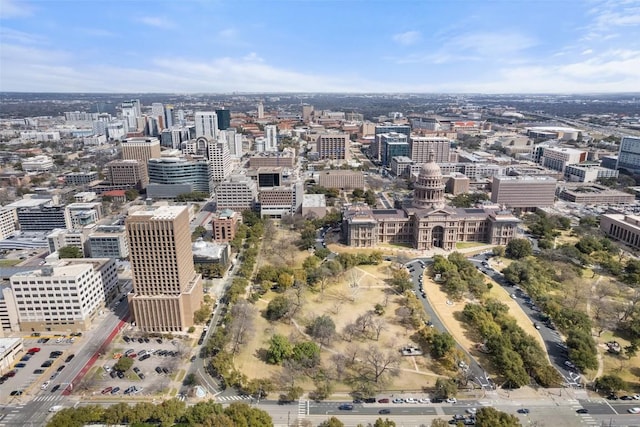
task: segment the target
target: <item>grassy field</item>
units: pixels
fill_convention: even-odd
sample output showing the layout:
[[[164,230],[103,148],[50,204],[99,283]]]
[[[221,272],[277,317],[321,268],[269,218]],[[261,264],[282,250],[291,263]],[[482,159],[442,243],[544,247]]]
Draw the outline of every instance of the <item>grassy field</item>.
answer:
[[[0,260],[0,267],[11,267],[17,265],[23,261],[24,260],[14,259],[4,259]]]
[[[457,242],[456,245],[456,249],[465,249],[477,247],[482,246],[486,246],[487,244],[486,243],[476,242]]]

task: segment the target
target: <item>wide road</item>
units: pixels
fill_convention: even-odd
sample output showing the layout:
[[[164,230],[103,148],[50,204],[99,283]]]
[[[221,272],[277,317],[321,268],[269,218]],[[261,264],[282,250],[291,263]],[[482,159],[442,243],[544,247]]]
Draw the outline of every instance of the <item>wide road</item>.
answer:
[[[62,393],[68,385],[74,381],[85,367],[92,359],[114,332],[122,326],[122,321],[128,317],[129,309],[125,299],[122,303],[112,309],[105,308],[101,317],[92,329],[84,333],[82,338],[60,357],[60,361],[57,365],[65,364],[66,366],[50,384],[47,390],[40,390],[40,382],[33,385],[32,394],[22,397],[23,404],[8,406],[2,411],[6,414],[0,422],[0,426],[40,426],[45,424],[51,407],[57,405],[65,407],[73,406],[83,390],[73,390],[71,395],[66,396]],[[64,359],[73,352],[75,356],[69,363],[64,363]],[[51,389],[59,384],[60,388],[52,394]],[[30,402],[25,400],[31,398]]]

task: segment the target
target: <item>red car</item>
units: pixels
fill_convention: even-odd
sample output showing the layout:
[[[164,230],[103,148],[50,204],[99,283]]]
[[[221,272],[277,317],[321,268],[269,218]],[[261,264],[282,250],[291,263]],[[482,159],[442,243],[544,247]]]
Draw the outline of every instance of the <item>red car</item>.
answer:
[[[136,353],[132,353],[128,355],[129,358],[133,358],[132,359],[137,357],[137,354]]]
[[[107,387],[101,391],[101,394],[105,394],[110,393],[113,389],[113,387]]]
[[[389,403],[389,399],[387,398],[382,398],[384,399],[380,399],[379,398],[378,403]]]
[[[30,348],[27,352],[27,353],[34,354],[38,352],[40,352],[41,349],[37,347],[33,347],[35,348]]]

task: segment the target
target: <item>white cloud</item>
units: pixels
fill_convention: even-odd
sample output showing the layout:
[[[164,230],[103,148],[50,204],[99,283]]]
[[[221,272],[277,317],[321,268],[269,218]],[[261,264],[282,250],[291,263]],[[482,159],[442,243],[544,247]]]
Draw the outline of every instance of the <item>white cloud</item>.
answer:
[[[17,43],[25,45],[40,44],[46,43],[47,40],[43,37],[39,35],[25,32],[2,26],[0,29],[0,39],[3,44],[8,42],[12,43]]]
[[[581,55],[588,55],[593,53],[593,50],[591,49],[586,49],[581,52]]]
[[[30,16],[33,12],[33,8],[29,5],[21,1],[17,0],[0,0],[0,19],[6,19],[20,17],[25,17]]]
[[[137,21],[143,24],[154,27],[166,29],[175,27],[175,23],[163,17],[153,16],[148,16],[137,19]]]
[[[403,33],[399,33],[392,36],[392,39],[399,44],[407,46],[415,44],[421,40],[421,33],[418,31],[408,31]]]
[[[238,33],[236,29],[231,28],[227,28],[218,32],[218,37],[219,37],[223,39],[234,39],[237,37]]]

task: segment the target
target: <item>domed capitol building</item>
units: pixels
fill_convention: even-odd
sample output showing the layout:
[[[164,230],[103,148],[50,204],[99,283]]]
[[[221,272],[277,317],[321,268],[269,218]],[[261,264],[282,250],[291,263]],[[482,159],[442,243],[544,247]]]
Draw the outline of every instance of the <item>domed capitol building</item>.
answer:
[[[375,209],[362,205],[349,207],[343,214],[343,237],[347,245],[358,247],[374,247],[379,244],[389,243],[396,244],[408,244],[419,250],[426,250],[434,248],[440,248],[448,251],[455,250],[457,242],[476,242],[499,245],[505,245],[516,236],[517,225],[520,221],[509,211],[493,208],[453,208],[445,205],[443,176],[440,167],[432,160],[422,166],[417,180],[414,185],[414,199],[411,205],[398,209]]]

